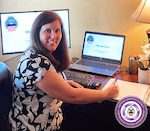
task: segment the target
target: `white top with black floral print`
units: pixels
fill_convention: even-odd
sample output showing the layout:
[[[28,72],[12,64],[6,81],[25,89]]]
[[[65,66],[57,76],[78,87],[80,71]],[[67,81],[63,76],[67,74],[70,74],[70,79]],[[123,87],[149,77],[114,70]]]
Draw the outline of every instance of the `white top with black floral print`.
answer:
[[[40,54],[36,54],[34,50],[30,48],[21,58],[19,64],[15,72],[14,77],[14,82],[13,107],[10,112],[9,114],[10,122],[12,125],[12,130],[15,131],[53,131],[60,128],[60,124],[61,124],[63,118],[61,109],[62,101],[53,98],[45,93],[40,89],[33,85],[37,82],[41,80],[46,73],[46,71],[51,70],[56,71],[50,61],[44,56]]]

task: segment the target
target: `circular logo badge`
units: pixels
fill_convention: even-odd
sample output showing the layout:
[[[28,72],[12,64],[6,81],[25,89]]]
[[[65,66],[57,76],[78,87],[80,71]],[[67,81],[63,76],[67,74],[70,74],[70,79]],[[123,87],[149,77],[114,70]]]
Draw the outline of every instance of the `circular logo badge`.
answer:
[[[129,97],[125,97],[119,101],[118,102],[116,105],[115,110],[115,116],[118,122],[123,126],[127,128],[135,128],[140,126],[146,119],[148,111],[147,112],[147,107],[142,100],[137,97],[133,96],[127,96]]]

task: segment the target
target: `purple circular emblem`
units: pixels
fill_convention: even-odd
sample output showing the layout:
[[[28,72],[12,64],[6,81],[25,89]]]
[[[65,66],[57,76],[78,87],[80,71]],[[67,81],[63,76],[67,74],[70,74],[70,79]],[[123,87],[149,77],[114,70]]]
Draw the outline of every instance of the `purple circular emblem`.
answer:
[[[148,112],[147,107],[143,101],[139,98],[134,96],[127,96],[129,97],[125,97],[119,101],[118,102],[116,105],[115,110],[115,116],[118,122],[123,126],[127,128],[134,128],[138,127],[146,120]]]

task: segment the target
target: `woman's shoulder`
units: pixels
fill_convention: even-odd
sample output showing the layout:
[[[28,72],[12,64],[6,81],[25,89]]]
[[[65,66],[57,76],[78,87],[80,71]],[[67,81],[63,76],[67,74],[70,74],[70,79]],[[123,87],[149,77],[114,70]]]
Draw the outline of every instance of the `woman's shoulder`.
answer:
[[[34,49],[30,48],[31,49],[28,49],[20,59],[20,63],[26,63],[27,64],[28,62],[28,65],[35,64],[35,65],[38,64],[40,66],[44,67],[49,68],[51,64],[51,62],[48,58],[41,54],[37,53],[36,53]]]
[[[29,49],[25,52],[24,53],[22,57],[24,59],[33,59],[40,58],[49,60],[47,57],[39,53],[35,53],[37,52],[33,49],[31,48]]]

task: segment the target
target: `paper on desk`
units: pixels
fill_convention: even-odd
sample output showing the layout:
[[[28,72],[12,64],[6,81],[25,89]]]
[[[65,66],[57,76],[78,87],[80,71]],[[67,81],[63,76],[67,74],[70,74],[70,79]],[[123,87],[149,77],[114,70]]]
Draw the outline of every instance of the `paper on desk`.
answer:
[[[123,98],[123,97],[130,96],[135,96],[139,98],[145,102],[146,104],[147,96],[148,98],[147,93],[149,91],[150,87],[150,85],[137,83],[133,82],[130,82],[121,80],[117,80],[116,84],[119,86],[119,95],[117,96],[118,97],[113,99],[118,100],[119,100]],[[114,78],[110,78],[110,80],[108,80],[108,81],[105,85],[101,90],[103,90],[110,86],[115,80]]]

